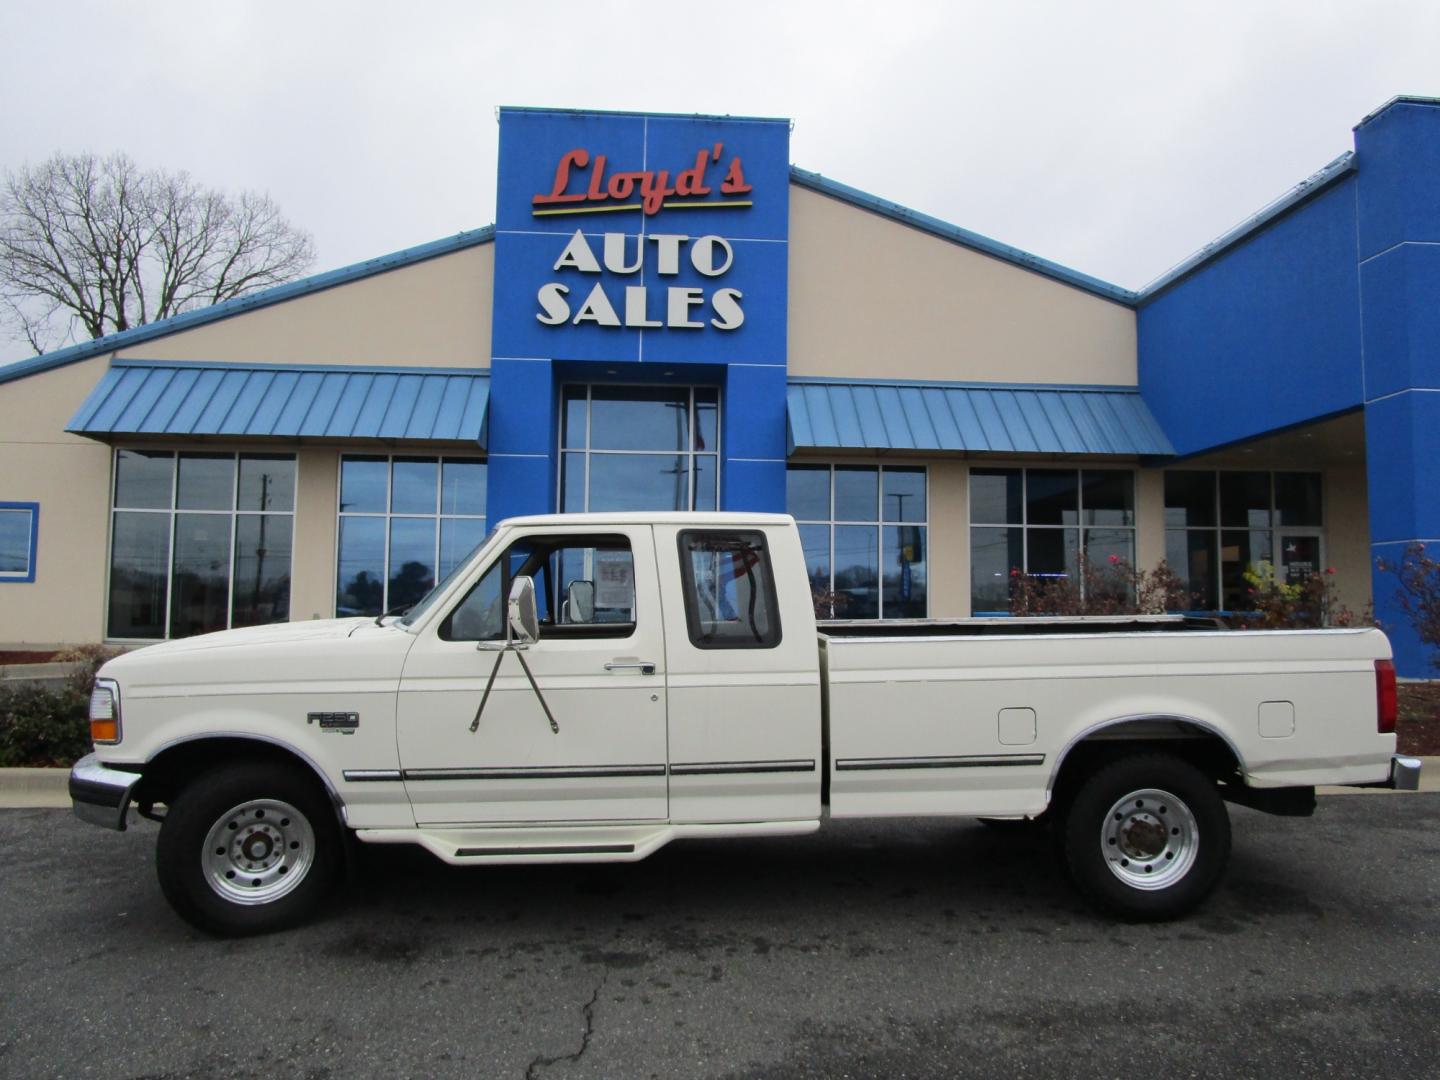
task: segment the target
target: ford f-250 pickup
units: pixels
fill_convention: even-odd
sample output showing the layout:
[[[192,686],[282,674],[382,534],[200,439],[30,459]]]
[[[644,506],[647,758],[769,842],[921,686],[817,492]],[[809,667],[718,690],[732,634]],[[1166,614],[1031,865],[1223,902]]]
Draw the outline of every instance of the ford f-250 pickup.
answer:
[[[1395,682],[1388,641],[1377,629],[1239,632],[1179,617],[824,624],[818,631],[802,547],[793,519],[775,514],[563,514],[503,521],[480,548],[403,617],[353,618],[252,627],[154,645],[115,658],[100,670],[90,707],[95,751],[73,767],[69,792],[83,819],[124,830],[131,807],[160,822],[156,858],[161,889],[179,915],[211,933],[270,931],[307,918],[339,878],[351,842],[418,844],[453,865],[640,860],[673,839],[808,834],[827,818],[949,815],[1052,822],[1069,875],[1091,903],[1127,919],[1171,918],[1200,903],[1219,881],[1232,843],[1226,801],[1289,815],[1313,811],[1315,784],[1417,787],[1420,762],[1395,755]]]

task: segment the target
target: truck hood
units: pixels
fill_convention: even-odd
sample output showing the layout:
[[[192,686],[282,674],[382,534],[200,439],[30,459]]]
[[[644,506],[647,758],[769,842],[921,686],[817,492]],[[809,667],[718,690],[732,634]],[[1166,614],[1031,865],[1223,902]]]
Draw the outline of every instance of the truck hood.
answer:
[[[223,631],[158,643],[125,654],[105,664],[102,674],[111,675],[141,666],[182,660],[189,654],[240,649],[269,653],[297,646],[313,646],[326,641],[337,641],[353,637],[408,637],[407,632],[392,623],[377,627],[373,618],[360,617],[271,624]]]

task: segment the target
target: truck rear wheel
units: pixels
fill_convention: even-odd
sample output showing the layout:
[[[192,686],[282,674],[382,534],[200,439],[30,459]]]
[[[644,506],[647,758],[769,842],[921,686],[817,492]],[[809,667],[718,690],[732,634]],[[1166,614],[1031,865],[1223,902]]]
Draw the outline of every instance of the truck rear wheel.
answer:
[[[312,915],[336,881],[341,866],[340,829],[332,810],[313,778],[293,766],[245,763],[213,769],[192,781],[170,804],[157,841],[157,872],[162,891],[176,912],[195,927],[222,937],[269,932],[297,924]]]
[[[1230,825],[1226,808],[1213,783],[1190,763],[1168,754],[1140,754],[1121,758],[1103,766],[1080,785],[1061,820],[1061,837],[1065,863],[1078,889],[1091,903],[1107,912],[1140,922],[1177,918],[1203,901],[1219,883],[1230,852]]]

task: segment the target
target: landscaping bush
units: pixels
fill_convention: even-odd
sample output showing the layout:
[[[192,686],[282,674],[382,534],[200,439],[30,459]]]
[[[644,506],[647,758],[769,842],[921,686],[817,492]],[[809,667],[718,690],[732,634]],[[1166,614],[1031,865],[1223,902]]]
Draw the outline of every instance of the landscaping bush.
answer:
[[[1104,563],[1093,563],[1081,556],[1078,575],[1055,576],[1028,574],[1015,567],[1010,573],[1010,614],[1018,616],[1107,616],[1163,613],[1197,607],[1177,574],[1163,561],[1152,571],[1139,570],[1120,557],[1112,555]]]
[[[59,689],[40,686],[20,686],[0,689],[0,766],[67,766],[91,750],[88,716],[89,696],[96,670],[120,651],[98,646],[84,646],[57,654],[54,661],[74,663],[76,667]]]
[[[1338,600],[1335,587],[1335,571],[1332,567],[1293,583],[1280,580],[1272,563],[1262,562],[1257,570],[1247,570],[1244,574],[1248,589],[1250,611],[1238,614],[1234,620],[1239,627],[1249,629],[1289,629],[1373,625],[1371,608],[1358,615]]]
[[[88,692],[81,696],[69,687],[56,691],[38,685],[0,689],[0,766],[62,766],[71,764],[91,749],[88,716]]]
[[[1395,596],[1397,604],[1410,623],[1421,643],[1432,650],[1431,664],[1440,668],[1440,654],[1432,651],[1440,648],[1440,561],[1429,557],[1423,543],[1408,544],[1399,562],[1383,559],[1377,560],[1378,569],[1395,575],[1398,586]]]

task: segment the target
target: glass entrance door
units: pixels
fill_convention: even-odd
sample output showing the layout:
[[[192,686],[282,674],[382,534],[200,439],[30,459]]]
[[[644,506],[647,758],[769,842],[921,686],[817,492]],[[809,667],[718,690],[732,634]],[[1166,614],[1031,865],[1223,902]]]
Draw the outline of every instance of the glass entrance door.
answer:
[[[719,397],[716,387],[568,386],[562,391],[559,501],[562,512],[608,511],[715,510],[718,506],[719,466]]]

